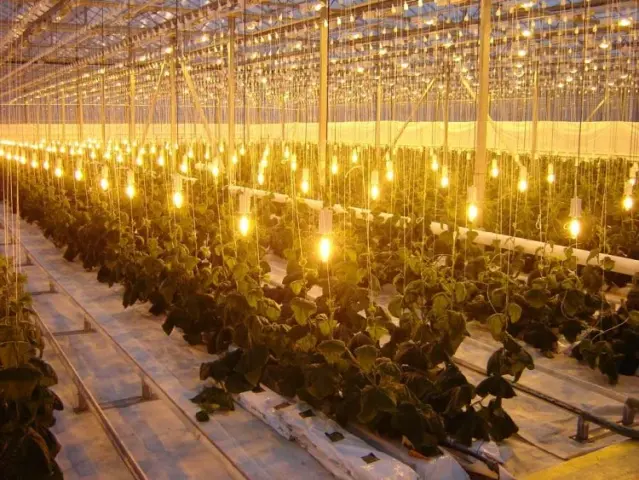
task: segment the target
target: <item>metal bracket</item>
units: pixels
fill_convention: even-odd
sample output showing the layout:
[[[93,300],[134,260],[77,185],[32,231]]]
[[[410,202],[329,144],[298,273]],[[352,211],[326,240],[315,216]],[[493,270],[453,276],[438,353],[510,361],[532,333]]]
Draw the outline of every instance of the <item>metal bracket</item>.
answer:
[[[83,319],[83,328],[81,329],[70,330],[57,332],[53,332],[52,335],[55,337],[60,337],[74,335],[90,333],[94,333],[98,331],[92,326],[92,325],[85,315]]]
[[[80,388],[78,388],[77,391],[77,406],[72,410],[77,414],[82,413],[87,411],[89,407],[88,408],[88,403],[85,397],[81,392]]]
[[[145,401],[153,400],[157,398],[154,394],[151,388],[145,380],[145,377],[141,377],[141,399]]]
[[[639,400],[632,398],[628,398],[624,405],[621,423],[625,426],[629,426],[634,424],[635,420],[635,415],[639,408]]]
[[[577,424],[576,435],[569,437],[580,443],[586,443],[590,442],[589,438],[590,426],[589,421],[585,420],[583,416],[578,416],[577,420]]]

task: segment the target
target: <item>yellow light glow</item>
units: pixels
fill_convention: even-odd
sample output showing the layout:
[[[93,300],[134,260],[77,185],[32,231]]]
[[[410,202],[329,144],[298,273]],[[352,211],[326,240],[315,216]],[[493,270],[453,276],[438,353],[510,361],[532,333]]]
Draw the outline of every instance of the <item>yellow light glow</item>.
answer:
[[[631,186],[635,186],[636,182],[636,178],[631,178],[629,179],[629,183]]]
[[[522,31],[522,35],[526,38],[529,38],[532,34],[531,30],[529,29],[525,29]]]
[[[242,157],[246,152],[246,150],[244,145],[241,145],[239,151],[239,153]]]
[[[142,166],[143,164],[143,160],[142,156],[137,156],[136,161],[136,165],[138,166]]]
[[[522,48],[520,49],[518,49],[517,54],[518,57],[525,57],[527,54],[527,50]]]
[[[136,193],[135,186],[131,184],[128,184],[125,189],[125,193],[127,197],[129,197],[131,200],[135,195]]]
[[[549,184],[553,184],[555,181],[555,174],[553,173],[549,173],[547,177],[547,180]]]
[[[307,180],[303,180],[301,183],[300,187],[302,192],[306,194],[307,192],[308,194],[309,188],[310,188],[309,183]]]
[[[60,167],[56,167],[54,171],[54,175],[58,178],[62,177],[63,173],[63,171]]]
[[[257,182],[259,185],[263,185],[265,180],[264,173],[260,171],[257,176]]]
[[[623,199],[622,203],[624,210],[628,211],[632,209],[634,202],[633,197],[629,195],[626,195]]]
[[[231,161],[233,165],[237,165],[238,161],[238,158],[236,154],[233,154],[232,159],[231,157]]]
[[[394,173],[392,169],[387,169],[385,175],[387,180],[389,181],[393,181],[394,179]]]
[[[372,200],[376,200],[379,198],[380,190],[378,185],[377,184],[373,184],[371,187],[371,190],[370,195]]]
[[[580,234],[581,226],[580,222],[578,218],[572,218],[569,224],[569,230],[570,236],[572,239],[576,239],[579,235]]]
[[[329,261],[331,254],[332,246],[330,238],[326,236],[322,236],[319,241],[318,250],[319,256],[322,262],[326,263]]]
[[[39,165],[37,160],[33,159],[31,162],[31,167],[34,169],[38,167]]]
[[[467,217],[470,222],[473,222],[477,219],[479,211],[477,205],[474,203],[472,203],[468,205],[467,213]]]
[[[331,172],[334,176],[335,175],[338,173],[338,166],[337,162],[334,161],[331,166]]]
[[[179,168],[181,173],[187,173],[188,171],[188,164],[186,162],[182,162]]]
[[[431,168],[434,172],[438,171],[439,167],[439,165],[438,161],[436,157],[433,157],[431,164]]]
[[[119,153],[116,158],[117,163],[123,163],[124,159],[123,160],[123,155],[120,153]]]
[[[357,150],[353,150],[351,157],[351,160],[353,164],[354,164],[358,162],[358,154]]]
[[[161,167],[163,167],[165,164],[165,158],[163,154],[160,154],[158,157],[157,161],[157,165]]]
[[[77,181],[82,181],[83,179],[83,172],[79,169],[74,172],[74,176]]]
[[[247,215],[242,215],[239,220],[239,231],[242,236],[247,236],[250,229],[250,221]]]
[[[528,189],[528,184],[527,180],[524,179],[520,179],[518,183],[518,190],[523,193],[524,192]]]
[[[211,168],[211,172],[213,176],[217,178],[219,175],[219,168],[217,164],[214,164]]]
[[[497,178],[499,174],[499,170],[498,167],[494,166],[491,169],[491,177],[493,178]]]
[[[627,27],[631,26],[632,22],[632,20],[631,19],[627,17],[624,17],[619,20],[618,25],[621,27]]]
[[[49,160],[45,160],[45,163],[44,161],[43,166],[44,170],[48,171],[50,167],[50,165],[48,161]]]
[[[109,187],[109,182],[107,178],[101,178],[100,183],[100,187],[103,191],[107,191]]]
[[[294,157],[291,161],[290,166],[292,171],[295,172],[297,169],[297,162],[295,158]]]
[[[448,176],[442,176],[441,181],[440,179],[440,184],[442,188],[447,188],[449,185],[449,180]]]
[[[183,206],[184,200],[184,199],[183,195],[181,191],[175,191],[173,195],[173,203],[175,207],[179,209]]]

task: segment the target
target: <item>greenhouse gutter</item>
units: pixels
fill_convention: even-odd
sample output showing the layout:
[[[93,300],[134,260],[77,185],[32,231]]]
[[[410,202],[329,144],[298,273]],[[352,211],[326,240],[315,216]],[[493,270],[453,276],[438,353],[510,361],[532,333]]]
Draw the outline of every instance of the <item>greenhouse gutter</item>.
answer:
[[[618,256],[599,254],[592,256],[590,251],[571,247],[558,245],[480,230],[472,230],[476,235],[472,242],[487,246],[494,246],[495,241],[499,242],[500,248],[511,250],[521,248],[527,254],[548,256],[562,259],[566,258],[566,251],[570,248],[579,265],[587,265],[592,260],[599,262],[607,257],[614,261],[614,266],[611,271],[631,276],[639,272],[639,260],[636,260]],[[268,197],[273,201],[279,203],[291,203],[294,198],[289,195],[234,185],[228,187],[230,193],[248,192],[253,196],[261,198]],[[349,210],[355,212],[358,218],[364,218],[368,213],[368,217],[371,221],[375,217],[369,210],[356,207],[345,208],[339,204],[334,204],[331,209],[336,213],[345,213]],[[315,210],[320,210],[325,207],[324,201],[299,197],[298,200]],[[431,222],[430,227],[433,234],[438,235],[449,230],[448,226],[440,222]],[[471,229],[464,227],[458,227],[459,238],[465,238]],[[393,218],[394,214],[384,212],[377,214],[385,220]],[[400,218],[410,221],[409,217]]]

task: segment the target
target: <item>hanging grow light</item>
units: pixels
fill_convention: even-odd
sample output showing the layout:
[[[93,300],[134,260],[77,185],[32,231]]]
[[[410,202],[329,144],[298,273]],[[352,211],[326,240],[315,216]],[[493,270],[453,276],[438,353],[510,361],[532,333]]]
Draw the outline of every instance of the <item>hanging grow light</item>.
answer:
[[[55,177],[60,178],[62,177],[63,173],[62,162],[60,158],[57,158],[55,167],[54,172]]]
[[[249,218],[251,198],[250,193],[246,191],[242,191],[239,196],[239,201],[238,212],[240,216],[238,224],[238,229],[240,234],[245,237],[247,236],[250,230],[251,223]]]
[[[519,171],[518,190],[523,193],[527,191],[528,187],[527,174],[527,169],[526,167],[522,165],[519,169]]]
[[[128,170],[127,173],[127,184],[125,188],[125,193],[127,197],[131,199],[135,197],[136,193],[135,182],[135,178],[133,170]]]
[[[107,165],[103,166],[101,170],[100,187],[103,191],[107,191],[109,187],[109,171]]]
[[[570,214],[571,219],[568,225],[569,234],[572,239],[577,239],[580,233],[581,229],[581,224],[580,220],[582,208],[581,199],[577,197],[574,197],[571,199]]]
[[[184,202],[184,198],[182,190],[182,177],[178,174],[174,174],[173,181],[174,185],[173,186],[173,196],[172,198],[174,206],[178,209],[182,207]]]
[[[547,169],[547,181],[549,184],[553,184],[555,182],[555,178],[554,167],[552,163],[549,163]]]
[[[624,193],[624,197],[622,201],[622,205],[625,211],[629,211],[633,208],[634,202],[633,195],[632,197],[633,192],[633,188],[631,184],[626,184]]]
[[[498,162],[496,158],[493,158],[491,162],[491,168],[490,173],[492,178],[496,178],[500,175],[499,174]]]
[[[310,185],[309,181],[310,173],[308,168],[303,168],[302,173],[302,180],[300,186],[301,192],[305,194],[309,193]]]
[[[440,180],[440,184],[442,188],[448,188],[449,184],[448,168],[445,164],[442,168],[442,176]]]
[[[467,204],[468,202],[467,211],[467,217],[469,222],[475,222],[478,217],[479,213],[479,209],[477,203],[477,190],[475,186],[468,187],[467,196]]]
[[[319,226],[318,230],[321,236],[318,246],[318,252],[320,260],[325,263],[329,261],[332,249],[332,244],[330,236],[332,232],[332,210],[329,208],[324,208],[320,211],[319,218]]]
[[[370,190],[370,194],[371,200],[376,200],[378,199],[380,194],[379,181],[379,174],[378,170],[373,170],[371,173],[370,183],[371,185]]]
[[[331,168],[331,172],[334,176],[335,175],[337,174],[339,169],[338,166],[338,160],[336,155],[333,155],[332,157]]]

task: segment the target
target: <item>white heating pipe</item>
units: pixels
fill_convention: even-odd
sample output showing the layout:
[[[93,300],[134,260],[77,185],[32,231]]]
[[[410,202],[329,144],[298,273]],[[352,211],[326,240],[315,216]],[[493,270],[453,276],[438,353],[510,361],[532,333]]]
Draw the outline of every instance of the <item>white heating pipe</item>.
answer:
[[[482,245],[491,246],[495,240],[499,240],[501,248],[512,250],[520,246],[526,254],[542,254],[556,258],[565,258],[565,252],[568,247],[559,245],[552,245],[548,243],[479,230],[474,230],[477,234],[474,242]],[[600,261],[607,256],[615,262],[611,271],[631,276],[639,272],[639,260],[610,255],[600,254],[596,257],[592,257],[591,261]],[[228,190],[232,193],[237,193],[241,191],[248,191],[254,196],[261,198],[272,195],[272,200],[279,203],[290,203],[292,198],[288,195],[234,185],[230,185]],[[572,253],[577,259],[577,264],[586,265],[590,254],[588,250],[573,248]],[[314,210],[321,210],[325,204],[320,200],[301,198],[299,199]],[[430,228],[434,235],[438,235],[447,230],[447,226],[437,222],[432,222]],[[370,211],[365,209],[354,207],[348,207],[361,218]],[[345,213],[346,209],[342,205],[337,204],[333,206],[334,213]],[[458,227],[459,237],[464,239],[469,229],[464,227]],[[385,219],[391,218],[395,215],[388,213],[381,213],[378,215]],[[369,218],[373,219],[373,215],[369,213]],[[409,221],[409,217],[401,217]]]

